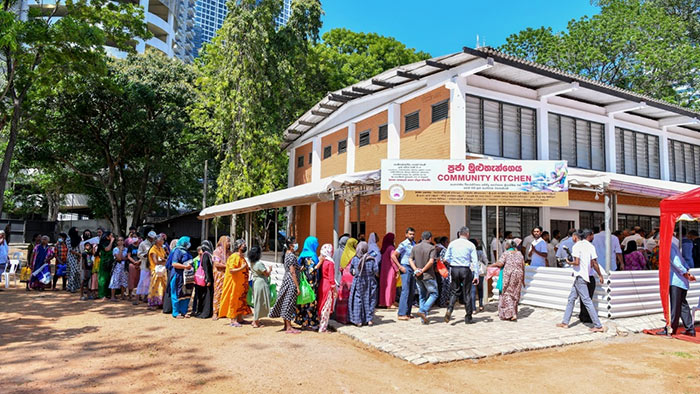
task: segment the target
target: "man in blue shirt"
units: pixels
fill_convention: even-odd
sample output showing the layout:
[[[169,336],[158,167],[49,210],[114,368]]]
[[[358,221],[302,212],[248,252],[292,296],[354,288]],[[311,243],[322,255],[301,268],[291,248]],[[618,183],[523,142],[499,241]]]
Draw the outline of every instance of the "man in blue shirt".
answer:
[[[690,268],[694,268],[693,253],[693,239],[690,235],[686,228],[683,228],[681,234],[682,234],[681,243],[681,254],[683,259]]]
[[[670,298],[671,320],[670,324],[672,330],[671,335],[676,334],[680,319],[682,321],[686,331],[685,334],[691,336],[695,336],[696,334],[689,305],[686,298],[689,287],[689,281],[695,281],[695,277],[689,273],[689,266],[684,260],[679,249],[676,245],[671,244],[670,279]],[[668,327],[659,333],[661,335],[668,335]]]
[[[391,257],[394,263],[398,266],[401,273],[401,278],[402,284],[399,304],[398,317],[399,320],[409,320],[411,317],[411,311],[414,298],[416,285],[414,273],[409,260],[415,243],[414,239],[415,235],[415,231],[412,227],[408,227],[405,233],[405,240],[401,242],[393,253]]]
[[[456,301],[457,301],[460,288],[462,289],[466,312],[465,323],[472,324],[472,314],[471,289],[472,284],[477,285],[479,282],[479,263],[475,245],[468,240],[470,231],[466,226],[460,229],[459,234],[459,238],[451,242],[448,247],[445,256],[445,262],[450,266],[451,284],[451,295],[444,322],[449,323]]]

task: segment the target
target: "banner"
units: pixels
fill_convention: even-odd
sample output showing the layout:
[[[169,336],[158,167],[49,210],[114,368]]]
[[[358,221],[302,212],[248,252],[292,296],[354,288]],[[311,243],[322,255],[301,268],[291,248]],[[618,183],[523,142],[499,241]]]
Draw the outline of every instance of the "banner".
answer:
[[[508,160],[390,160],[384,159],[381,164],[381,203],[396,205],[476,205],[499,206],[568,206],[568,170],[566,161]]]

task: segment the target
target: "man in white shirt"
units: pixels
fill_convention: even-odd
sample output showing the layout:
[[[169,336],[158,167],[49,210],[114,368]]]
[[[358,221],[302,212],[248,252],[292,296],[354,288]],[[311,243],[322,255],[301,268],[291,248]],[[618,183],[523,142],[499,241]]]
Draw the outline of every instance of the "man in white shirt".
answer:
[[[521,249],[524,254],[524,258],[526,262],[530,261],[530,247],[533,241],[534,241],[534,237],[531,230],[531,233],[523,239],[522,245],[522,249]]]
[[[528,253],[531,262],[530,265],[534,267],[543,267],[547,265],[547,244],[544,239],[541,238],[542,228],[538,226],[532,230],[533,241],[531,242],[530,249]]]
[[[639,249],[643,246],[644,238],[642,232],[643,234],[643,232],[639,226],[635,226],[633,230],[632,234],[624,238],[621,244],[622,248],[626,248],[628,242],[633,241],[637,243]]]
[[[498,231],[498,236],[496,236],[496,231],[494,228],[493,235],[494,237],[491,242],[490,247],[490,256],[492,263],[497,262],[499,257],[503,254],[504,250],[503,248],[502,237],[503,236],[502,231]]]
[[[597,260],[599,266],[605,268],[607,267],[606,262],[606,257],[605,250],[606,252],[605,239],[605,227],[601,225],[601,229],[599,232],[597,227],[593,229],[596,233],[593,238],[592,244],[595,248],[598,257]],[[611,250],[614,257],[610,263],[610,271],[617,271],[619,266],[620,269],[624,269],[624,262],[622,254],[622,250],[620,246],[619,239],[611,234],[610,236],[611,242]]]
[[[582,305],[581,309],[585,307],[595,326],[589,330],[592,332],[605,332],[596,310],[588,293],[587,284],[590,280],[590,276],[591,266],[599,275],[601,284],[603,284],[603,277],[596,261],[597,255],[594,247],[590,242],[593,238],[593,232],[590,230],[585,230],[574,234],[574,245],[572,253],[574,260],[569,262],[573,269],[574,282],[569,296],[567,305],[563,319],[561,323],[557,324],[557,327],[568,328],[576,299],[580,297]]]

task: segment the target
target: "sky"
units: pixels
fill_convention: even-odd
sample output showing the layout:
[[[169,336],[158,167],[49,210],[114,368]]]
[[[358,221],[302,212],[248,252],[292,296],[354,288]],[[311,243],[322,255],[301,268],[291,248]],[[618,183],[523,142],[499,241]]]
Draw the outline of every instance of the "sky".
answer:
[[[343,27],[357,32],[373,32],[398,39],[409,47],[429,52],[433,57],[460,51],[464,46],[475,47],[477,34],[481,44],[496,47],[504,43],[509,35],[529,27],[551,26],[555,31],[564,30],[569,20],[598,13],[599,8],[592,5],[590,0],[504,0],[498,1],[448,0],[321,0],[324,12],[321,34],[333,28]]]

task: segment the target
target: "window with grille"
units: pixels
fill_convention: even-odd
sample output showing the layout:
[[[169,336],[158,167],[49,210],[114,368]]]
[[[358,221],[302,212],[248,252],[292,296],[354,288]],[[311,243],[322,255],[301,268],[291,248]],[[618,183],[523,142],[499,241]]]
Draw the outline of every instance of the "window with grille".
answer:
[[[338,142],[338,154],[345,153],[347,149],[347,140],[343,140]]]
[[[499,229],[502,231],[508,231],[512,232],[514,237],[523,237],[529,234],[535,226],[539,225],[539,209],[530,207],[498,207],[499,223]],[[469,215],[469,226],[471,229],[471,237],[478,239],[483,239],[483,234],[481,233],[482,225],[481,227],[482,214],[481,207],[471,207]],[[496,226],[496,207],[487,207],[487,242],[490,242],[492,234]]]
[[[299,168],[304,167],[304,156],[298,156],[297,161],[297,167]]]
[[[603,124],[551,113],[548,118],[549,126],[549,157],[553,160],[567,160],[569,166],[574,167],[605,171],[605,149],[604,126]]]
[[[659,137],[626,129],[616,128],[615,133],[616,159],[616,173],[659,179],[660,175],[659,144]]]
[[[674,140],[668,140],[669,152],[669,172],[670,180],[680,182],[694,184],[700,184],[700,146]]]
[[[536,113],[534,109],[486,99],[474,96],[467,96],[467,136],[466,140],[467,152],[516,159],[537,159]]]
[[[382,141],[387,139],[388,137],[388,125],[384,124],[386,125],[383,125],[379,126],[378,131],[378,141]]]
[[[419,111],[417,111],[412,113],[405,116],[405,132],[408,132],[419,128],[420,123],[419,122]]]
[[[617,228],[621,230],[624,229],[631,229],[638,226],[647,231],[659,228],[660,220],[658,216],[652,216],[629,214],[618,214],[618,219]],[[593,229],[594,227],[601,228],[604,226],[604,212],[584,211],[579,211],[579,227],[582,229]]]
[[[332,153],[332,146],[329,145],[324,148],[323,157],[325,159],[331,157]]]
[[[431,119],[431,123],[444,119],[448,118],[449,104],[449,100],[445,100],[443,101],[432,105]]]
[[[359,147],[362,147],[370,144],[370,130],[368,130],[361,132],[359,135]]]

